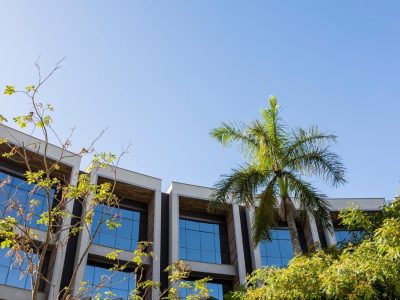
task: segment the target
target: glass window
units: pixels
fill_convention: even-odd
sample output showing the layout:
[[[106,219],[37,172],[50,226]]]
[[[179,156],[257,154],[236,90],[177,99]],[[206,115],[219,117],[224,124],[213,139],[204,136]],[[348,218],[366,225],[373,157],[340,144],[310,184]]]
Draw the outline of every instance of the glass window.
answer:
[[[7,209],[11,201],[18,200],[19,205],[24,209],[25,220],[30,210],[30,201],[34,200],[38,201],[38,205],[34,206],[32,219],[27,222],[27,226],[43,230],[47,230],[46,226],[42,224],[37,224],[37,220],[39,219],[42,212],[47,211],[47,199],[44,190],[40,188],[35,188],[34,184],[29,184],[24,180],[10,175],[10,181],[0,190],[0,202],[1,216],[5,215],[14,217],[21,222],[23,218],[17,215],[17,208]],[[0,183],[9,176],[9,175],[0,171]],[[51,202],[53,201],[54,195],[54,188],[51,191]]]
[[[362,235],[363,233],[362,231],[358,231],[356,230],[352,231],[343,229],[334,229],[335,234],[337,243],[340,246],[349,242],[354,239],[356,239]]]
[[[126,300],[129,299],[130,292],[135,288],[135,277],[134,273],[118,271],[110,272],[108,268],[92,265],[87,265],[85,268],[84,281],[87,282],[87,289],[88,295],[84,296],[93,296],[99,294],[103,295],[101,298],[102,300],[105,296],[104,292],[110,292],[114,294],[110,299],[122,299]]]
[[[28,262],[27,258],[24,258],[22,265],[16,264],[15,261],[15,255],[7,256],[6,253],[10,250],[6,248],[4,249],[0,249],[0,284],[7,285],[30,290],[31,288],[31,277],[26,272],[28,266]],[[31,254],[30,258],[36,265],[37,261],[37,254]]]
[[[260,248],[262,265],[265,266],[270,266],[283,267],[287,266],[289,260],[293,258],[293,250],[292,243],[290,238],[289,229],[271,229],[271,241],[261,241],[259,245]]]
[[[209,292],[209,299],[223,300],[223,286],[222,284],[214,283],[207,283],[206,285]],[[195,294],[199,291],[195,292],[193,288],[180,288],[179,291],[179,297],[182,299],[186,299],[187,296],[191,294]],[[186,282],[190,283],[190,280]]]
[[[141,213],[138,211],[134,211],[121,208],[114,208],[103,205],[99,205],[95,208],[92,226],[92,234],[93,234],[103,214],[105,214],[103,222],[100,226],[94,239],[94,243],[97,244],[129,251],[134,251],[137,247],[139,239],[139,230]],[[121,224],[121,226],[112,230],[107,227],[105,220],[113,218]]]
[[[211,223],[182,219],[181,217],[180,222],[179,236],[180,254],[179,252],[180,259],[204,262],[217,264],[221,264],[221,246],[220,239],[221,235],[220,230],[220,225]]]

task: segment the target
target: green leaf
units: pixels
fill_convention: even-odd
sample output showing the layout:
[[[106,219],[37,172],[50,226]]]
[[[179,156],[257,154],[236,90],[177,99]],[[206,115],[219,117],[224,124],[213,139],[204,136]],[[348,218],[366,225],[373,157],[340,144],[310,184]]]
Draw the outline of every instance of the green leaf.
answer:
[[[118,256],[122,251],[123,253],[123,250],[115,250],[111,252],[106,255],[106,258],[112,260],[116,260]]]
[[[0,123],[7,122],[9,121],[4,117],[4,116],[0,114]]]
[[[25,87],[25,89],[27,92],[31,92],[35,90],[35,86],[33,85],[29,85]]]
[[[8,239],[5,240],[1,242],[1,247],[2,249],[10,247],[12,245],[12,241]]]
[[[111,230],[113,230],[122,226],[120,222],[116,221],[108,220],[106,220],[106,226]]]
[[[25,116],[18,116],[13,118],[14,122],[22,129],[26,127],[27,125],[27,123],[24,117]]]
[[[10,85],[7,85],[5,89],[4,94],[9,95],[11,95],[15,93],[16,91],[15,92],[15,87]]]

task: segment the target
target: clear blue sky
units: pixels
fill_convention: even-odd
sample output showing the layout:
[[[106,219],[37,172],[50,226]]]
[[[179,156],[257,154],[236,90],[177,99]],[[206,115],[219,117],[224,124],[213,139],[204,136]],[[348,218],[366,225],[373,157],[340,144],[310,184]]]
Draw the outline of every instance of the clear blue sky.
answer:
[[[315,183],[331,197],[393,197],[398,190],[400,177],[400,85],[399,81],[400,59],[400,1],[356,1],[196,1],[8,1],[2,4],[0,15],[0,85],[12,84],[24,86],[35,81],[34,59],[40,54],[43,69],[49,69],[60,57],[67,56],[63,69],[46,85],[42,99],[56,106],[56,128],[66,136],[68,127],[77,126],[72,149],[77,150],[105,127],[110,127],[96,148],[100,151],[118,152],[130,139],[134,142],[130,153],[122,162],[122,167],[162,178],[164,190],[172,180],[208,186],[242,161],[237,149],[224,149],[209,137],[209,130],[224,121],[249,121],[259,116],[260,107],[267,105],[268,95],[277,95],[287,124],[291,126],[306,126],[315,124],[340,136],[335,150],[342,156],[348,171],[348,183],[337,190]],[[9,116],[28,108],[25,99],[0,95],[1,113]]]

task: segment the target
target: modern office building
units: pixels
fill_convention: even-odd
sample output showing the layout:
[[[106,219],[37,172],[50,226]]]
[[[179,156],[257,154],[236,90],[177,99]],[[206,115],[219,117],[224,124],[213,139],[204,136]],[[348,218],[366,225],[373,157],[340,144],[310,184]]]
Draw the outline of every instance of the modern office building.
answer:
[[[120,260],[129,262],[139,241],[152,241],[154,256],[144,262],[144,277],[161,282],[163,288],[168,287],[168,273],[163,271],[168,265],[180,259],[192,267],[189,281],[208,276],[212,278],[208,286],[214,299],[223,299],[223,294],[244,283],[246,274],[257,268],[270,265],[285,266],[292,257],[292,247],[286,223],[282,222],[272,231],[272,242],[262,242],[254,248],[251,233],[251,220],[254,210],[232,204],[229,210],[218,213],[211,213],[207,210],[211,188],[182,183],[173,182],[166,192],[162,192],[160,179],[123,169],[101,168],[90,170],[92,183],[101,183],[116,180],[114,193],[121,199],[118,212],[121,217],[121,227],[111,230],[105,226],[100,226],[95,236],[93,231],[106,207],[100,204],[96,207],[92,224],[78,235],[68,241],[67,247],[56,247],[56,240],[48,252],[44,272],[53,284],[41,282],[39,299],[55,300],[59,291],[70,282],[75,269],[77,269],[73,287],[79,289],[80,282],[85,281],[94,286],[100,282],[102,273],[106,275],[113,263],[105,256],[115,249],[123,250],[119,255]],[[332,245],[347,240],[349,233],[341,227],[337,219],[338,211],[351,205],[357,205],[362,209],[368,211],[378,211],[384,203],[383,197],[369,199],[327,199],[332,207],[331,219],[335,230],[331,232],[317,224],[311,215],[304,224],[298,224],[299,237],[304,252],[317,243],[323,246]],[[43,195],[30,193],[31,188],[24,180],[25,166],[0,157],[0,182],[9,175],[10,180],[0,192],[1,218],[10,213],[3,210],[5,202],[11,194],[24,203],[29,203],[30,198],[40,199]],[[20,270],[23,266],[16,268],[12,263],[14,256],[5,256],[7,250],[3,248],[0,252],[0,299],[11,300],[19,300],[30,299],[30,283],[27,277],[20,278]],[[12,143],[24,142],[27,147],[31,163],[39,170],[42,166],[44,151],[38,146],[43,142],[13,129],[0,125],[0,137],[4,137]],[[129,265],[126,269],[115,274],[110,285],[101,291],[110,291],[116,295],[116,299],[128,299],[129,292],[135,285],[134,267]],[[72,154],[62,161],[56,175],[59,179],[72,184],[76,184],[78,175],[82,172],[80,156]],[[39,206],[31,223],[32,228],[38,233],[38,244],[44,236],[43,227],[34,223],[43,208]],[[51,145],[46,154],[49,159],[56,160],[60,157],[62,149]],[[76,215],[84,214],[87,208],[76,202],[69,209]],[[147,295],[147,299],[158,299],[159,295],[155,290]],[[69,225],[75,219],[65,218],[62,222]],[[189,290],[183,288],[180,292],[183,299]],[[7,150],[0,144],[0,154]],[[111,219],[115,211],[108,210]],[[84,262],[77,268],[79,260]]]

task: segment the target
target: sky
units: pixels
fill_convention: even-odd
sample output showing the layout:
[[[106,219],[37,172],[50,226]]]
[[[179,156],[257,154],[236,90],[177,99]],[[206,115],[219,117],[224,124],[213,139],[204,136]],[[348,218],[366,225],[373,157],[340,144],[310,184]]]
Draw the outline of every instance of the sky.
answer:
[[[260,117],[260,108],[267,106],[269,95],[277,95],[285,125],[305,127],[315,125],[338,136],[338,142],[332,149],[341,156],[347,169],[347,184],[334,189],[314,179],[313,183],[330,197],[385,197],[390,200],[400,189],[400,103],[400,54],[400,1],[394,1],[176,1],[9,1],[2,3],[0,14],[0,87],[10,84],[20,88],[37,81],[34,62],[39,55],[42,72],[50,70],[59,59],[65,57],[62,68],[46,84],[40,94],[40,100],[55,105],[54,126],[60,135],[66,137],[70,128],[75,127],[72,150],[78,151],[96,137],[103,128],[108,129],[96,145],[96,150],[117,153],[131,141],[130,152],[122,160],[119,166],[163,179],[163,191],[174,181],[212,187],[221,174],[226,174],[244,161],[236,147],[225,149],[209,136],[209,130],[226,121],[249,121]],[[20,96],[6,96],[0,93],[0,113],[10,118],[29,109],[28,101]]]

